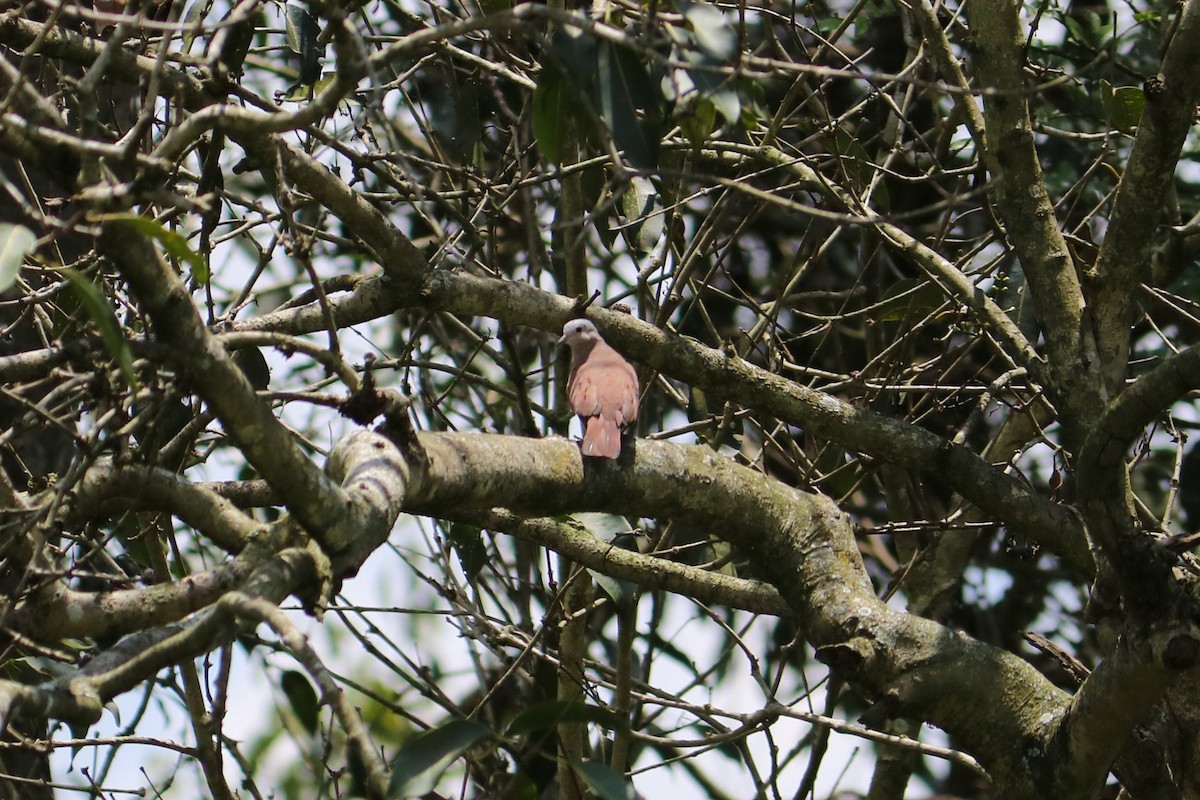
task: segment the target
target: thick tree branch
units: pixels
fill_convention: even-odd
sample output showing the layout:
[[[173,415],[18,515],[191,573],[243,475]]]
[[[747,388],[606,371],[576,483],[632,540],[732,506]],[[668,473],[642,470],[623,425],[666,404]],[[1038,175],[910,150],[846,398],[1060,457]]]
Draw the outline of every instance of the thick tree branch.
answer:
[[[1033,136],[1024,71],[1025,37],[1019,27],[1017,0],[969,3],[967,9],[971,25],[970,43],[981,88],[985,89],[985,118],[988,149],[983,158],[998,185],[997,208],[1005,225],[1005,233],[1024,269],[1045,338],[1050,371],[1049,390],[1070,438],[1082,439],[1089,421],[1099,414],[1103,403],[1103,385],[1095,357],[1096,347],[1079,278],[1048,196]]]
[[[142,588],[95,592],[75,590],[56,584],[40,590],[16,603],[7,622],[8,628],[38,641],[50,641],[71,637],[109,637],[174,622],[210,605],[226,593],[241,586],[261,563],[267,554],[260,552],[242,554],[217,566],[175,582],[157,584]]]
[[[243,372],[200,320],[184,283],[143,236],[121,222],[104,222],[98,242],[100,250],[118,266],[156,326],[156,339],[176,350],[195,388],[221,420],[228,436],[239,445],[249,462],[275,487],[298,522],[331,554],[352,541],[361,523],[352,515],[349,499],[300,449],[299,444],[256,393]]]
[[[119,501],[119,509],[167,511],[231,553],[238,553],[261,525],[236,507],[233,503],[207,488],[184,480],[181,476],[163,469],[133,465],[117,468],[107,462],[92,466],[75,491],[72,506],[75,517],[85,519],[107,514],[110,505]]]
[[[486,511],[446,513],[443,518],[467,523],[512,535],[516,538],[549,548],[588,568],[609,576],[634,583],[645,589],[671,591],[706,604],[726,606],[762,614],[789,615],[790,609],[775,588],[763,582],[738,578],[659,558],[630,551],[600,540],[590,533],[572,525],[549,518],[524,518],[497,508]]]
[[[1032,776],[1071,771],[1054,746],[1058,726],[1066,714],[1068,698],[1022,660],[921,618],[895,611],[878,600],[864,570],[848,519],[826,497],[801,493],[701,448],[638,440],[632,459],[621,468],[584,462],[575,445],[559,439],[534,440],[479,434],[423,434],[418,438],[427,458],[423,468],[414,468],[406,510],[434,515],[456,509],[487,509],[500,505],[515,511],[541,515],[579,510],[600,510],[631,515],[654,514],[708,527],[719,523],[724,538],[747,553],[754,565],[780,590],[822,658],[887,707],[915,714],[952,733],[966,750],[979,758],[1003,787],[1014,787],[1008,796],[1043,797]],[[980,709],[975,691],[984,684],[999,701]],[[1011,746],[1014,737],[1041,745],[1017,753]]]
[[[1087,519],[1091,535],[1100,543],[1120,580],[1123,596],[1143,625],[1169,631],[1173,641],[1180,643],[1189,638],[1200,642],[1191,620],[1197,617],[1197,610],[1173,577],[1175,556],[1162,548],[1136,524],[1125,458],[1134,441],[1171,405],[1200,384],[1200,347],[1193,346],[1164,361],[1132,384],[1111,402],[1085,441],[1076,460],[1077,470],[1078,502]],[[1176,655],[1172,668],[1181,668]]]
[[[1146,99],[1129,159],[1123,172],[1109,223],[1096,262],[1096,286],[1092,302],[1101,359],[1110,395],[1120,391],[1126,378],[1132,322],[1137,286],[1151,277],[1151,248],[1168,205],[1167,200],[1181,149],[1194,122],[1200,96],[1200,12],[1200,3],[1189,2],[1176,4],[1180,18],[1158,75],[1147,84]]]
[[[821,657],[877,700],[945,728],[984,763],[1010,797],[1039,796],[1039,777],[1055,776],[1056,785],[1098,780],[1102,775],[1074,775],[1055,744],[1059,724],[1066,718],[1068,698],[1017,657],[955,633],[933,622],[893,610],[877,598],[860,557],[848,518],[824,496],[803,493],[704,449],[640,440],[622,465],[597,464],[582,459],[575,444],[559,439],[536,440],[477,434],[420,434],[417,441],[421,456],[404,467],[396,458],[394,449],[377,435],[360,432],[342,441],[328,469],[358,499],[375,507],[373,528],[364,532],[360,558],[382,541],[400,509],[434,516],[502,508],[541,515],[585,509],[666,517],[701,526],[719,526],[725,539],[742,550],[780,592]],[[134,686],[161,667],[204,651],[230,636],[231,608],[221,605],[123,661],[102,658],[72,685],[80,698],[107,698]],[[315,578],[310,552],[293,548],[260,565],[241,590],[274,603]],[[29,698],[14,689],[14,709],[45,710],[62,687],[49,686]],[[976,699],[980,684],[1004,701],[981,708]],[[82,701],[72,714],[85,715],[97,708],[92,700]],[[1015,753],[1012,740],[1041,744]]]
[[[1091,572],[1092,563],[1078,518],[1065,508],[1035,495],[1026,484],[985,461],[965,447],[954,445],[928,431],[848,403],[702,345],[693,340],[668,333],[621,313],[592,309],[589,316],[601,322],[605,337],[638,362],[720,397],[759,409],[855,450],[931,475],[1022,535],[1043,543],[1081,571]],[[509,323],[554,331],[572,313],[572,301],[525,284],[441,271],[433,273],[425,286],[415,292],[391,291],[382,280],[366,280],[350,294],[329,298],[338,325],[349,325],[389,313],[396,308],[412,306],[470,316],[490,316]],[[315,305],[262,316],[233,325],[233,330],[277,330],[299,333],[321,330],[325,324],[322,310]]]
[[[1179,670],[1168,670],[1155,665],[1162,662],[1152,653],[1150,643],[1121,639],[1114,653],[1094,669],[1073,697],[1068,718],[1071,724],[1065,727],[1069,734],[1068,748],[1075,763],[1079,764],[1081,773],[1094,776],[1106,771],[1128,743],[1134,726],[1145,722],[1151,709],[1161,700]],[[1098,781],[1093,789],[1101,788]]]
[[[233,637],[237,601],[221,602],[232,590],[276,604],[295,592],[306,594],[327,579],[312,549],[290,545],[286,519],[276,522],[277,534],[249,546],[239,556],[201,576],[191,576],[176,583],[136,590],[102,593],[73,592],[60,587],[46,590],[18,608],[9,620],[13,628],[43,638],[127,633],[150,624],[161,626],[133,634],[99,655],[72,675],[35,687],[0,680],[0,718],[10,714],[48,715],[64,720],[94,722],[104,701],[134,688],[166,666],[200,655]],[[364,524],[356,533],[357,541],[339,555],[334,567],[340,575],[353,573],[373,550],[385,540],[400,512],[407,469],[395,447],[380,435],[359,431],[342,438],[331,453],[327,469],[333,479],[341,483]],[[204,609],[189,621],[164,626],[166,619],[178,620],[197,608]],[[278,545],[280,552],[263,552]]]

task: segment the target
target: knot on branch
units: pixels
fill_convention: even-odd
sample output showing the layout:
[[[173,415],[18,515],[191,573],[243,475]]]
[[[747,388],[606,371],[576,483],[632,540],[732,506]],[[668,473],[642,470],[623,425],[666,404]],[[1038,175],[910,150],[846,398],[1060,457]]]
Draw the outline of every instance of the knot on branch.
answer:
[[[843,642],[819,648],[815,651],[815,657],[824,664],[837,671],[850,675],[858,672],[871,656],[873,649],[870,642],[865,637],[857,636]]]
[[[1171,670],[1184,670],[1193,668],[1200,660],[1200,639],[1193,629],[1183,631],[1175,631],[1165,637],[1165,641],[1156,642],[1156,648],[1158,657],[1163,666]]]

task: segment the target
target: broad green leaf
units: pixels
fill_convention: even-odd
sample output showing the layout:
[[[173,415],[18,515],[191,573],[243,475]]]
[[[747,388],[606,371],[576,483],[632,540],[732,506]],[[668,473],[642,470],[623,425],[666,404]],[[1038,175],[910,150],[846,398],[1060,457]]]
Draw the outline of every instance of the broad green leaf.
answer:
[[[310,734],[316,733],[318,726],[319,700],[316,692],[307,677],[298,671],[288,670],[283,673],[281,680],[281,686],[296,717]]]
[[[634,530],[623,516],[613,514],[594,512],[578,512],[570,515],[571,519],[580,524],[590,533],[601,541],[621,546],[618,541],[623,538],[627,538]],[[618,579],[589,568],[588,572],[605,593],[620,607],[626,607],[637,602],[638,588],[635,584]]]
[[[615,771],[610,767],[602,763],[593,761],[571,765],[590,790],[603,800],[638,800],[641,796],[635,791],[631,781],[624,775]]]
[[[317,43],[320,32],[319,23],[306,7],[289,2],[286,7],[285,22],[288,48],[299,57],[299,84],[314,85],[321,76],[321,59],[325,49]]]
[[[684,14],[699,46],[706,54],[720,61],[727,62],[733,58],[737,49],[737,35],[734,28],[719,9],[709,3],[699,2],[689,7]]]
[[[33,251],[36,241],[36,236],[31,230],[21,225],[5,224],[0,224],[0,292],[8,289],[15,284],[25,256]]]
[[[740,120],[742,106],[740,98],[736,90],[727,85],[708,93],[708,97],[716,109],[728,124]]]
[[[660,196],[652,180],[644,176],[635,175],[631,179],[621,198],[621,209],[627,223],[621,231],[632,250],[641,254],[652,253],[664,233],[665,216]]]
[[[135,214],[123,214],[108,214],[102,217],[102,221],[115,221],[127,225],[142,234],[159,242],[170,256],[188,265],[191,269],[193,278],[201,284],[208,284],[210,276],[208,265],[205,256],[193,250],[188,243],[186,237],[176,231],[169,230],[155,219]]]
[[[472,164],[474,151],[481,138],[483,126],[479,101],[481,80],[476,76],[464,76],[453,85],[448,85],[427,100],[428,115],[437,140],[444,152],[457,164]]]
[[[575,701],[548,700],[536,704],[520,714],[507,726],[506,734],[514,736],[549,730],[566,723],[594,723],[611,730],[623,730],[628,727],[628,721],[608,710],[599,707]]]
[[[62,272],[67,279],[79,300],[81,306],[100,331],[102,339],[111,357],[116,361],[128,385],[136,392],[140,387],[133,368],[131,350],[113,310],[106,296],[90,279],[72,268],[62,268]]]
[[[885,294],[884,298],[876,307],[871,316],[873,320],[884,321],[920,320],[935,311],[946,301],[943,292],[936,284],[924,279],[907,279],[896,282]]]
[[[660,136],[656,122],[660,115],[654,88],[644,64],[632,50],[604,40],[598,43],[597,57],[599,98],[602,115],[618,148],[624,151],[626,160],[637,168],[654,168],[657,163]]]
[[[699,149],[708,139],[716,126],[717,108],[710,96],[700,96],[688,105],[678,119],[681,131],[694,148]]]
[[[1100,83],[1101,87],[1101,100],[1109,122],[1112,127],[1124,133],[1132,135],[1138,126],[1145,104],[1145,93],[1140,87],[1132,86],[1115,87],[1103,78]]]
[[[404,745],[393,759],[388,794],[389,798],[419,797],[432,791],[441,775],[449,765],[476,744],[492,735],[490,729],[480,723],[465,719],[455,719],[439,727],[421,733],[413,737]]]

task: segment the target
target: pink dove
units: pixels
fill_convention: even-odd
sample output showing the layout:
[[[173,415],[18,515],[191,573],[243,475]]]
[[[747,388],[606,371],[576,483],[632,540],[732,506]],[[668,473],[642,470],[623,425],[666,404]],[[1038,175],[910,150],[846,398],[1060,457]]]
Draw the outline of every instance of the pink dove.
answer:
[[[639,388],[637,374],[629,362],[603,340],[592,322],[585,319],[574,319],[567,323],[559,342],[570,347],[572,355],[571,370],[567,385],[569,406],[580,418],[585,428],[581,450],[585,456],[616,459],[620,453],[622,428],[636,420],[638,410]]]

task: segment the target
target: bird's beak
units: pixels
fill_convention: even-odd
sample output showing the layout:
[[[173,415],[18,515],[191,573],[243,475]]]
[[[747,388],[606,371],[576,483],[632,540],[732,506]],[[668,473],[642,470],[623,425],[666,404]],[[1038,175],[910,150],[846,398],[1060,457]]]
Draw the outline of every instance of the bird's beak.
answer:
[[[564,334],[564,335],[559,337],[557,340],[557,345],[561,346],[566,344],[566,335]]]

